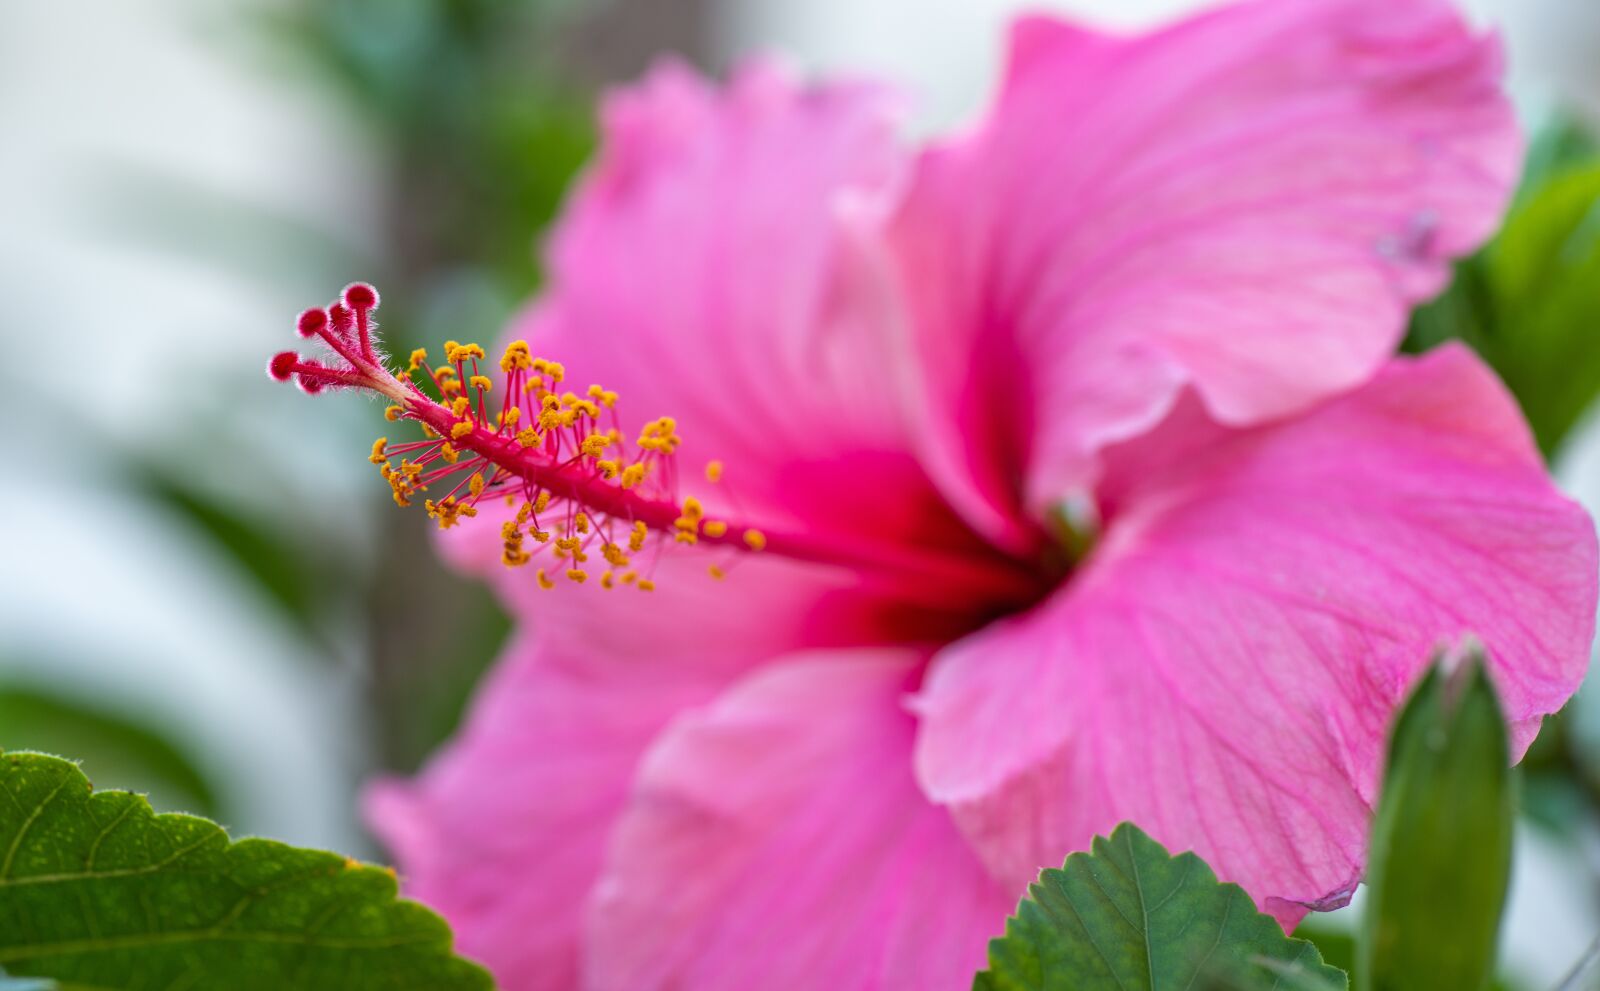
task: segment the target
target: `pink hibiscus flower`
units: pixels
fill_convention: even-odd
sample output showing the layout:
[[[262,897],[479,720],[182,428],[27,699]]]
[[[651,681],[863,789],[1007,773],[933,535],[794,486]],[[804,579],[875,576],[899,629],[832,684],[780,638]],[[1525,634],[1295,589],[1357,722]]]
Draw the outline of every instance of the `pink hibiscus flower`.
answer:
[[[458,737],[415,781],[382,783],[370,794],[370,820],[398,855],[411,893],[439,907],[506,989],[963,988],[1033,873],[1128,819],[1174,849],[1193,849],[1285,923],[1344,901],[1359,880],[1387,719],[1434,646],[1472,631],[1487,644],[1520,751],[1579,684],[1593,630],[1597,548],[1588,518],[1552,488],[1511,398],[1467,350],[1390,360],[1406,315],[1494,225],[1515,172],[1520,145],[1499,88],[1500,52],[1434,0],[1276,0],[1225,9],[1141,38],[1114,38],[1041,18],[1018,23],[1001,93],[980,126],[912,154],[896,143],[894,95],[869,84],[802,86],[768,64],[749,65],[722,89],[671,63],[604,105],[604,149],[554,235],[551,290],[514,330],[557,367],[513,344],[496,381],[474,379],[481,350],[455,345],[441,406],[384,370],[370,345],[368,289],[302,320],[341,356],[333,366],[280,355],[277,377],[378,389],[439,436],[395,451],[423,463],[384,468],[402,502],[428,483],[442,524],[475,514],[445,545],[462,566],[488,571],[525,624]],[[562,399],[561,376],[617,389],[625,415],[671,413],[626,444],[606,389]],[[551,570],[520,567],[554,546],[563,560]],[[699,464],[715,456],[727,479],[699,481]]]

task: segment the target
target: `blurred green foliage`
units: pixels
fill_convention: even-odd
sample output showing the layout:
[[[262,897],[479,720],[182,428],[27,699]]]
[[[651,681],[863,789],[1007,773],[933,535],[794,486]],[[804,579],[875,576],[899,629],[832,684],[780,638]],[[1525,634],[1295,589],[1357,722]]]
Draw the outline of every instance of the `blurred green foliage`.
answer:
[[[386,271],[372,277],[391,279],[384,316],[400,332],[390,340],[397,351],[423,345],[439,336],[495,333],[512,306],[526,298],[539,282],[534,236],[553,218],[567,184],[593,147],[591,94],[569,84],[555,67],[550,37],[568,6],[548,0],[303,0],[290,8],[262,14],[267,31],[339,93],[379,150],[387,175]],[[462,321],[462,290],[488,299]],[[440,293],[454,298],[441,314],[427,297]]]
[[[147,716],[121,710],[105,702],[90,702],[79,693],[12,680],[0,685],[0,751],[25,748],[71,756],[100,778],[153,795],[165,806],[217,818],[227,813],[207,777]],[[11,671],[17,665],[8,662],[2,666]]]
[[[298,527],[286,528],[281,520],[260,515],[196,484],[190,475],[152,458],[131,458],[124,472],[131,490],[185,522],[236,569],[246,585],[254,589],[307,637],[320,641],[326,634],[328,617],[323,613],[329,603],[338,601],[341,590],[360,580],[360,572],[321,539],[314,520],[302,521]]]
[[[1545,132],[1531,150],[1522,187],[1501,231],[1487,247],[1459,264],[1452,285],[1439,298],[1416,311],[1405,346],[1419,352],[1451,338],[1467,342],[1499,373],[1520,403],[1545,454],[1553,454],[1600,393],[1600,205],[1600,158],[1583,132],[1569,124],[1558,124]]]

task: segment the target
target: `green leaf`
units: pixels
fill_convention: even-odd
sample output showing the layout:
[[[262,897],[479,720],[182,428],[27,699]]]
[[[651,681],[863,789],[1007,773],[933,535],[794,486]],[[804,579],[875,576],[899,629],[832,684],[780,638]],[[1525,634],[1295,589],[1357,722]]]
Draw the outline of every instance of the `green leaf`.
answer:
[[[1207,865],[1191,851],[1175,857],[1132,824],[1122,823],[1108,838],[1096,837],[1090,852],[1070,855],[1061,870],[1044,870],[1007,924],[1004,936],[989,943],[989,968],[976,976],[974,991],[1179,991],[1209,987],[1236,987],[1302,991],[1347,988],[1346,974],[1325,964],[1313,944],[1286,936],[1272,918],[1260,913],[1241,887],[1220,883]]]
[[[1397,719],[1391,739],[1384,785],[1374,822],[1367,877],[1369,891],[1357,965],[1358,986],[1366,991],[1410,991],[1427,986],[1472,991],[1487,987],[1492,976],[1497,936],[1509,877],[1515,797],[1504,717],[1480,655],[1475,649],[1446,674],[1443,661],[1436,663],[1416,688]]]
[[[227,988],[231,991],[489,990],[493,984],[485,971],[451,953],[451,932],[440,918],[420,904],[398,900],[392,873],[331,854],[254,838],[233,842],[214,822],[186,815],[155,815],[144,797],[125,792],[95,793],[75,764],[35,753],[0,754],[0,964],[12,974],[55,978],[65,989]]]

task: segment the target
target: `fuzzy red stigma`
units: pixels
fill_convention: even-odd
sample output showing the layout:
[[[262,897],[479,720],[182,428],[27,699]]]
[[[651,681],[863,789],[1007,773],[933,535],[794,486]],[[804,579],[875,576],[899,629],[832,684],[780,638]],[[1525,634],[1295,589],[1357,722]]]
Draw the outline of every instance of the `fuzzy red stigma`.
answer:
[[[271,378],[277,381],[288,381],[293,374],[296,364],[300,361],[297,353],[293,351],[284,351],[274,355],[268,365],[268,373]]]
[[[301,337],[309,338],[318,334],[328,325],[328,314],[326,310],[321,308],[313,308],[302,312],[297,321],[297,330]]]

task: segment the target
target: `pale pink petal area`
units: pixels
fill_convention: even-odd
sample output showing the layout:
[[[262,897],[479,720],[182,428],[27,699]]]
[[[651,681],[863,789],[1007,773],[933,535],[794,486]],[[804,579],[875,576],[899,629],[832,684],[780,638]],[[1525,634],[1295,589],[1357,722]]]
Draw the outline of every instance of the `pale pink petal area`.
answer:
[[[932,989],[967,987],[1020,893],[1004,893],[984,872],[942,809],[927,802],[912,780],[910,760],[914,726],[902,702],[920,667],[921,656],[878,651],[799,656],[741,681],[713,705],[676,721],[646,758],[635,795],[622,820],[590,913],[587,977],[597,991],[800,989]]]
[[[946,490],[984,531],[1005,539],[1023,506],[1038,509],[1092,484],[1098,450],[1158,422],[1187,383],[1223,422],[1244,425],[1285,414],[1364,381],[1393,350],[1410,305],[1443,287],[1449,259],[1472,249],[1493,230],[1517,171],[1522,144],[1499,84],[1502,57],[1497,39],[1474,34],[1445,0],[1257,0],[1207,13],[1148,36],[1115,38],[1042,17],[1021,20],[1014,29],[1009,71],[993,111],[974,131],[931,149],[921,160],[894,233],[925,376],[927,458]]]
[[[1035,611],[999,623],[940,652],[915,707],[923,717],[916,757],[919,779],[933,799],[946,804],[998,875],[1019,882],[1123,820],[1132,820],[1173,849],[1191,848],[1285,921],[1346,896],[1362,872],[1365,836],[1390,714],[1435,648],[1473,633],[1486,644],[1520,755],[1537,731],[1540,717],[1560,709],[1582,680],[1594,631],[1597,561],[1594,527],[1585,513],[1554,490],[1511,398],[1471,352],[1451,346],[1418,360],[1397,360],[1361,389],[1280,424],[1244,430],[1217,427],[1191,395],[1155,433],[1108,452],[1103,499],[1109,522],[1100,545],[1075,579]]]
[[[566,991],[577,986],[579,931],[583,904],[597,875],[612,822],[622,808],[639,756],[662,726],[679,711],[709,699],[722,681],[685,658],[670,660],[566,650],[527,638],[512,647],[481,690],[463,731],[412,781],[386,780],[375,783],[366,794],[365,818],[397,858],[404,892],[438,909],[452,924],[461,952],[488,965],[503,991]]]

